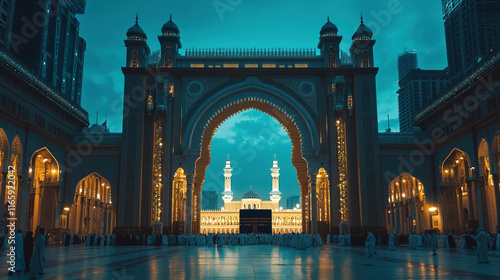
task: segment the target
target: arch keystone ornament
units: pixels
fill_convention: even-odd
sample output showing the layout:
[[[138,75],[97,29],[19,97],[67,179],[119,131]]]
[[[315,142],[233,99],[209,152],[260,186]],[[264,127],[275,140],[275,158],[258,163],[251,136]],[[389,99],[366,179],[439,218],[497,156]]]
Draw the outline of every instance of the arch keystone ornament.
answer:
[[[225,120],[245,110],[254,109],[274,117],[284,128],[292,143],[292,163],[297,171],[297,179],[302,193],[302,231],[325,234],[336,231],[340,222],[348,222],[352,228],[361,231],[364,226],[385,228],[384,201],[381,185],[378,143],[376,102],[362,102],[366,99],[376,101],[375,79],[378,69],[373,66],[373,46],[375,42],[370,36],[353,36],[350,59],[340,60],[339,44],[342,39],[332,23],[327,23],[320,33],[319,54],[309,51],[205,50],[191,50],[182,55],[178,52],[181,47],[179,28],[170,20],[163,26],[159,40],[161,45],[159,62],[151,65],[144,64],[141,55],[148,55],[150,51],[144,35],[138,44],[127,41],[127,61],[133,60],[133,51],[139,52],[139,67],[128,65],[122,69],[125,76],[124,100],[128,100],[134,96],[149,96],[156,101],[161,94],[164,106],[158,109],[157,102],[148,105],[146,97],[135,101],[134,106],[124,105],[122,152],[120,174],[120,187],[117,223],[117,230],[151,232],[154,221],[162,222],[164,233],[200,233],[200,221],[201,193],[207,167],[211,161],[210,146],[214,133]],[[169,94],[165,95],[165,91],[157,76],[169,76]],[[338,129],[336,120],[342,120],[342,129]],[[341,65],[344,60],[350,65]],[[231,63],[224,62],[230,57]]]

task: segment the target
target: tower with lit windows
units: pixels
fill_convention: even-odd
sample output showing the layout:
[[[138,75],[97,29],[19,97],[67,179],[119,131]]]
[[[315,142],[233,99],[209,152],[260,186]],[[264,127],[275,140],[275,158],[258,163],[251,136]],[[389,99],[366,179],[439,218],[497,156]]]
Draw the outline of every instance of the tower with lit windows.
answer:
[[[225,189],[223,193],[222,194],[222,199],[223,199],[225,203],[231,202],[233,199],[233,193],[231,190],[231,182],[232,172],[233,170],[230,165],[229,155],[228,154],[228,159],[226,162],[225,168],[222,170],[224,170],[225,184]]]
[[[269,170],[271,170],[272,182],[272,190],[270,193],[270,200],[273,202],[279,203],[281,199],[281,193],[279,190],[279,178],[280,174],[279,172],[280,168],[278,167],[278,163],[276,159],[276,154],[273,163],[273,167]]]

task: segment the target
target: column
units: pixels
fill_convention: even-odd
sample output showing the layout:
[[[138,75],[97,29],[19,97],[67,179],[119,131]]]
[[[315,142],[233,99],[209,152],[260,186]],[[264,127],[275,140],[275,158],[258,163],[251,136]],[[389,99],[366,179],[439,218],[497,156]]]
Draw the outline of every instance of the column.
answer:
[[[469,222],[474,220],[474,208],[473,203],[474,185],[471,179],[466,182],[467,184],[468,195],[469,213],[469,219],[468,217]],[[464,209],[460,209],[461,212]]]
[[[492,174],[493,178],[494,187],[495,195],[496,206],[497,222],[497,226],[496,224],[497,229],[497,233],[500,232],[500,194],[499,183],[498,174]]]
[[[186,216],[185,231],[188,233],[192,233],[192,212],[193,182],[193,174],[186,174],[187,186],[187,195]]]
[[[313,234],[317,234],[317,203],[316,182],[316,177],[315,173],[310,173],[309,175],[310,181],[310,185],[311,193],[310,198],[311,196],[311,233]]]
[[[301,186],[301,195],[302,215],[302,231],[303,233],[307,233],[308,231],[308,224],[307,220],[309,219],[308,214],[307,205],[308,207],[307,198],[307,191],[304,189],[307,187]]]
[[[397,232],[398,234],[402,234],[403,232],[403,221],[402,208],[402,204],[399,200],[401,199],[400,195],[401,195],[399,192],[399,196],[398,201],[396,205],[397,205],[397,215],[398,213],[397,222],[398,226],[397,227]]]
[[[482,194],[484,193],[484,179],[480,179],[474,183],[475,187],[476,199],[479,222],[479,226],[484,229],[484,216],[482,198],[483,198]]]

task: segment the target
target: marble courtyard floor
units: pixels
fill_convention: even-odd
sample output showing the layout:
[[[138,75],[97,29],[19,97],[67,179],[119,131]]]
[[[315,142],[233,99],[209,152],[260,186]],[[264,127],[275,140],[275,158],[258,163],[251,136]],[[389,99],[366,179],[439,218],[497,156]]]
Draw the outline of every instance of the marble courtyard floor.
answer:
[[[185,247],[181,246],[165,247],[103,247],[97,246],[87,247],[79,245],[67,247],[47,247],[46,254],[45,275],[38,279],[97,279],[120,280],[161,279],[296,279],[500,279],[500,253],[489,252],[490,264],[477,264],[474,251],[464,251],[457,249],[439,248],[437,256],[432,256],[428,250],[422,249],[409,251],[407,247],[399,247],[397,251],[390,252],[386,246],[379,246],[375,258],[366,258],[363,247],[350,247],[324,246],[320,248],[309,248],[304,251],[271,245],[237,246],[227,246],[220,250],[213,247]],[[29,275],[22,273],[7,277],[6,251],[1,251],[0,279],[28,279]]]

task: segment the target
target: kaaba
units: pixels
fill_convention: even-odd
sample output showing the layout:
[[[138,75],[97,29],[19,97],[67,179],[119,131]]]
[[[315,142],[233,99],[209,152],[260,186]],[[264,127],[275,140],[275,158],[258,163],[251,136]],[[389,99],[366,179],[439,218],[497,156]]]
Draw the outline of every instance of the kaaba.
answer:
[[[257,233],[272,234],[272,210],[268,209],[240,209],[240,226],[239,233]]]

